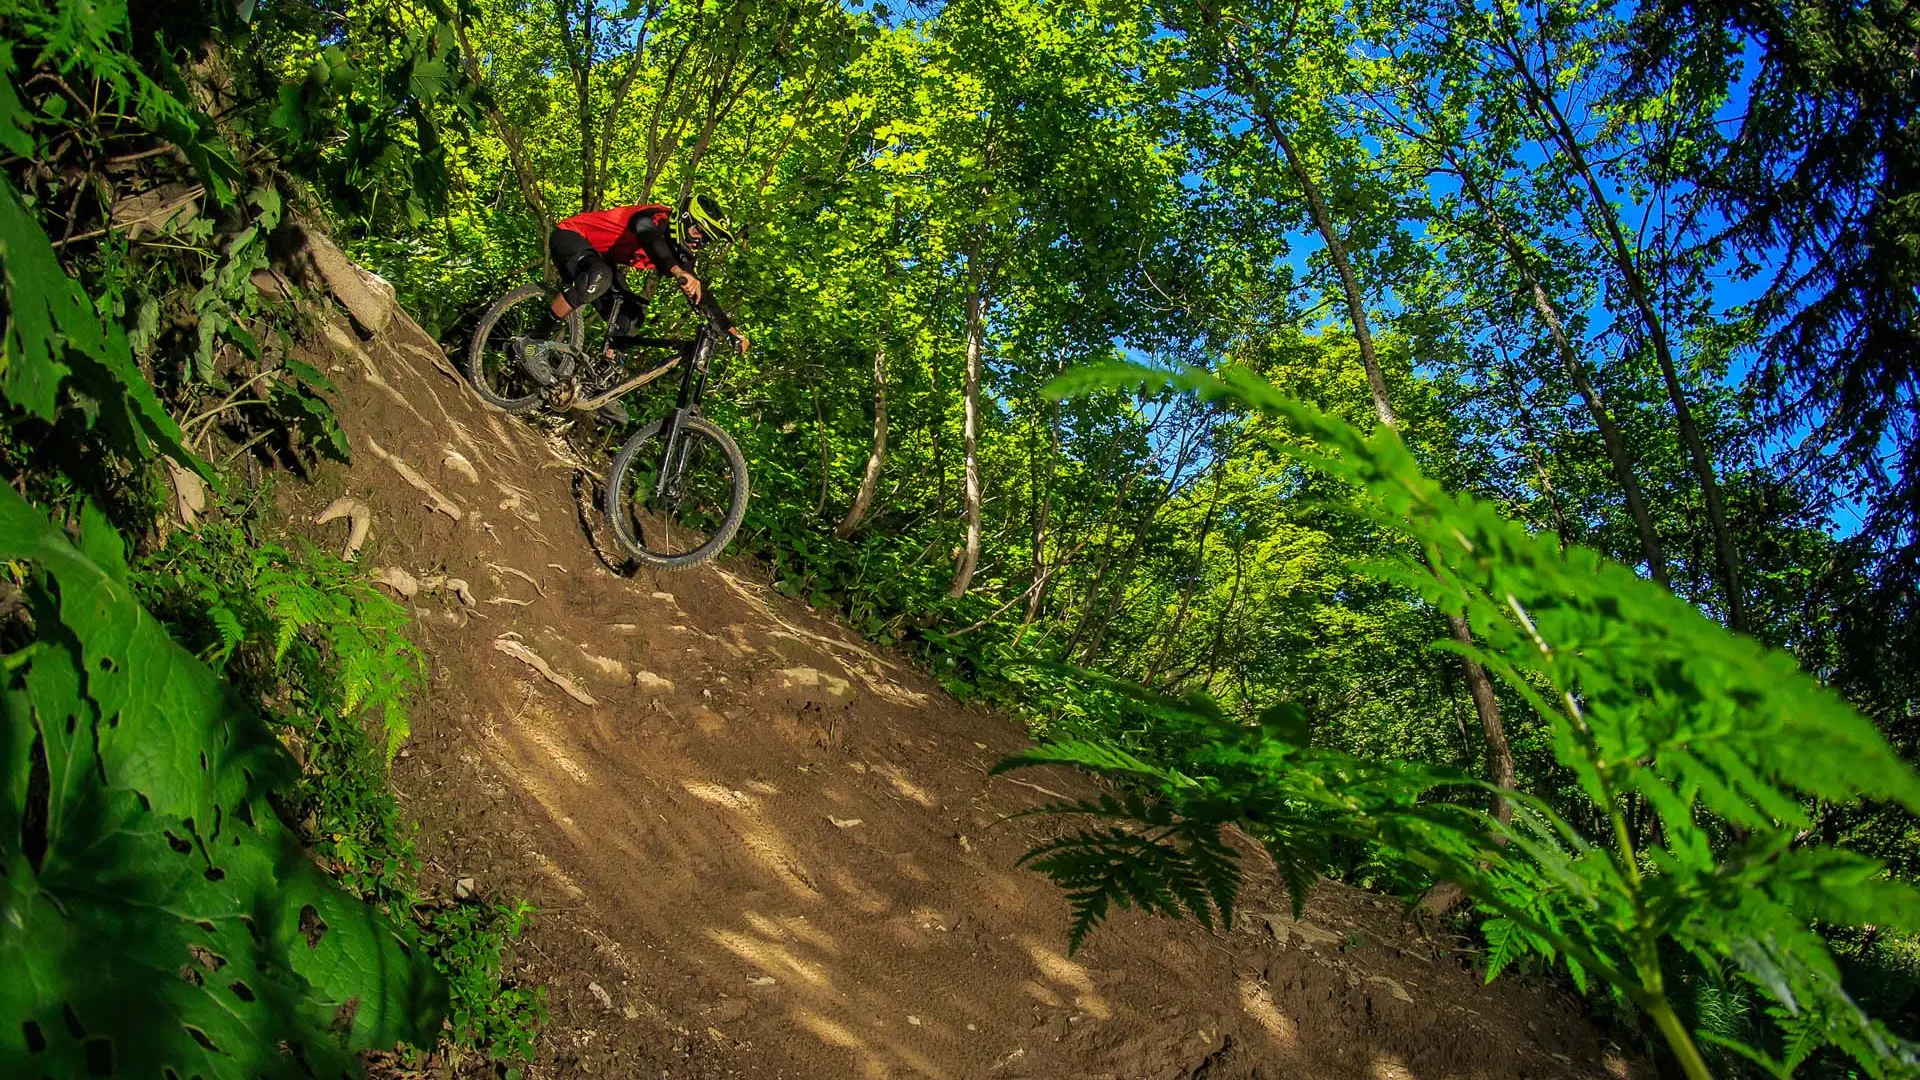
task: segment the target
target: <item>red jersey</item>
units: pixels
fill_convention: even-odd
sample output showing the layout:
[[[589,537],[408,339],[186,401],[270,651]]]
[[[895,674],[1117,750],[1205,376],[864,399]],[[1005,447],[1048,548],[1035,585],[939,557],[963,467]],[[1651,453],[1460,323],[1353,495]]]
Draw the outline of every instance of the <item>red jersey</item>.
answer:
[[[632,227],[635,216],[648,216],[663,235],[668,234],[672,215],[669,207],[656,204],[641,204],[579,214],[558,222],[557,226],[579,234],[587,240],[595,250],[611,262],[649,271],[658,269],[642,249]]]

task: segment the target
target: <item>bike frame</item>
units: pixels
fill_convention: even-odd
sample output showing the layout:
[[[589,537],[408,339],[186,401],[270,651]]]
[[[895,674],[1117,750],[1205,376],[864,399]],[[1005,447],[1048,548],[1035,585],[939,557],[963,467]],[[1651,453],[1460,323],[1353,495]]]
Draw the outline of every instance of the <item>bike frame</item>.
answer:
[[[709,376],[713,343],[718,333],[711,320],[704,320],[692,339],[635,337],[621,339],[622,351],[628,348],[661,348],[677,350],[680,354],[675,363],[682,364],[682,378],[675,406],[666,421],[663,455],[656,476],[653,495],[658,499],[677,484],[687,464],[688,443],[680,438],[688,418],[699,416]],[[617,292],[606,322],[608,327],[602,343],[610,344],[613,339],[612,327],[624,304],[633,297],[624,287]],[[666,366],[631,380],[632,385],[620,387],[602,397],[616,397],[665,373]]]

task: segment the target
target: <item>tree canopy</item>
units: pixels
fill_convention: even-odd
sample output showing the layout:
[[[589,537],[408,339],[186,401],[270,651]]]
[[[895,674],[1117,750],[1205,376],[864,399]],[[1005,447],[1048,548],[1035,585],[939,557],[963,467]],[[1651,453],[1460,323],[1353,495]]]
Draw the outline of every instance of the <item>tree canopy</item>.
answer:
[[[1446,877],[1479,903],[1495,968],[1528,949],[1644,1009],[1685,1070],[1837,1066],[1832,1041],[1875,1076],[1911,1067],[1908,1044],[1855,1009],[1840,984],[1895,954],[1839,924],[1904,925],[1919,859],[1911,775],[1891,756],[1874,782],[1843,776],[1846,759],[1915,752],[1919,597],[1920,17],[1911,3],[1453,0],[952,0],[944,5],[788,0],[377,0],[112,6],[12,0],[0,104],[8,329],[4,392],[17,421],[113,432],[121,458],[194,457],[166,409],[234,384],[222,357],[262,354],[262,307],[250,284],[288,198],[331,216],[341,239],[453,348],[496,296],[550,270],[544,246],[555,221],[584,210],[718,193],[741,234],[700,268],[756,345],[720,366],[709,409],[746,450],[755,494],[738,545],[770,566],[778,588],[916,653],[954,693],[1021,710],[1064,759],[1116,777],[1135,804],[1100,811],[1180,833],[1188,892],[1131,896],[1151,909],[1230,917],[1231,889],[1204,829],[1239,820],[1287,866],[1416,895]],[[138,135],[131,152],[174,155],[201,224],[165,218],[207,261],[138,264],[80,175],[118,168],[108,140]],[[1772,751],[1700,751],[1763,711],[1809,755],[1803,784]],[[1076,894],[1084,932],[1116,894],[1066,847],[1041,862]],[[326,448],[317,383],[290,380],[282,421]],[[1592,909],[1543,909],[1516,898],[1545,877],[1578,882]],[[78,62],[126,115],[114,129],[87,96],[48,90]],[[1756,1006],[1711,1030],[1701,989],[1739,983]],[[78,476],[14,430],[14,474]],[[1865,881],[1887,882],[1881,908],[1825,902]],[[112,495],[37,479],[46,506]],[[1717,903],[1749,920],[1716,939],[1698,914]],[[1776,891],[1742,909],[1727,882]],[[1559,640],[1539,610],[1563,587]],[[80,149],[64,175],[32,161]]]

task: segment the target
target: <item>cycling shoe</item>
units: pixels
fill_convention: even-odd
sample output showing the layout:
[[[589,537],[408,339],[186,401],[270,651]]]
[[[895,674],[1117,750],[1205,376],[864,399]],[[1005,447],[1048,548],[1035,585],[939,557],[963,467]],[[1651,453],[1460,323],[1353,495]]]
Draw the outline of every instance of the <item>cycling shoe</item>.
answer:
[[[624,403],[617,400],[600,407],[596,414],[600,420],[608,424],[615,425],[625,424],[629,421],[630,416]]]
[[[551,387],[557,380],[549,358],[551,344],[544,341],[530,340],[524,337],[514,337],[508,341],[508,352],[518,365],[542,387]]]

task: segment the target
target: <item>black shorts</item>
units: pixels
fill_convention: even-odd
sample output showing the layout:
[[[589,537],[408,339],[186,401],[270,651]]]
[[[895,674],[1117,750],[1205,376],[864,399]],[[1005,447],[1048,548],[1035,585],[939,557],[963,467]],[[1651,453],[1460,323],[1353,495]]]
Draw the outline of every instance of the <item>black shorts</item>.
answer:
[[[615,280],[612,267],[584,236],[567,229],[555,228],[549,241],[550,258],[565,285],[565,295],[570,305],[576,308],[594,304],[605,314],[604,305],[597,303],[606,297]]]

